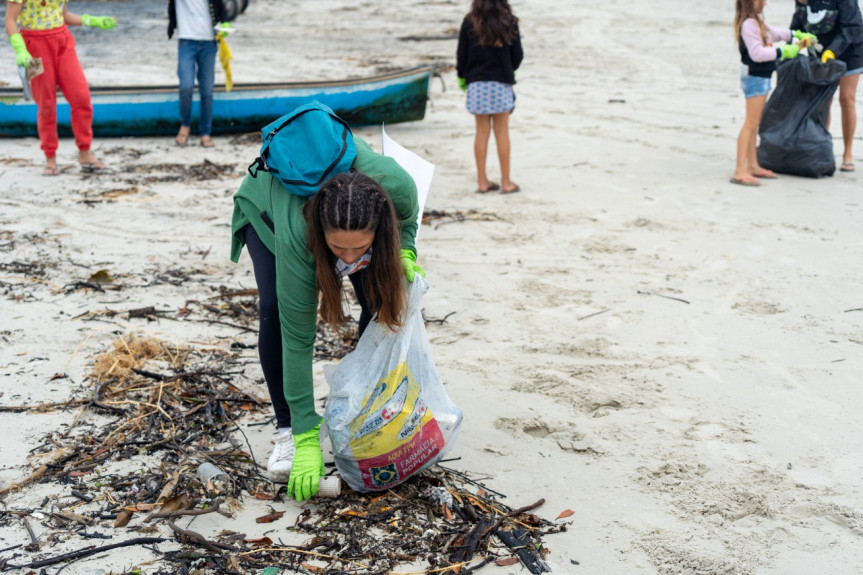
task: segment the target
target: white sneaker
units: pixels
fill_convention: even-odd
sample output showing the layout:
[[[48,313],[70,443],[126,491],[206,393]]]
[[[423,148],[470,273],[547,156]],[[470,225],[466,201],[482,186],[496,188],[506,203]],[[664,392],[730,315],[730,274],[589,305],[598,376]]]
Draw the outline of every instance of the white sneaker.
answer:
[[[295,450],[293,441],[293,437],[291,433],[277,434],[275,441],[275,445],[267,463],[267,475],[272,482],[288,482]]]

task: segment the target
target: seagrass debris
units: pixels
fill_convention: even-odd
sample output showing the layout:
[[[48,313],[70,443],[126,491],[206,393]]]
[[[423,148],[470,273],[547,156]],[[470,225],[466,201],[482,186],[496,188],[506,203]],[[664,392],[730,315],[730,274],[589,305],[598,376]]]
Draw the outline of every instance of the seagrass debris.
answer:
[[[274,565],[303,572],[354,575],[373,573],[388,574],[415,573],[419,571],[405,571],[405,565],[426,564],[422,573],[456,574],[472,572],[490,563],[509,565],[521,561],[531,573],[543,573],[552,570],[543,558],[547,551],[542,536],[567,530],[566,524],[547,521],[529,512],[545,503],[542,499],[530,505],[515,510],[496,499],[496,495],[462,473],[436,466],[385,492],[361,494],[347,489],[338,499],[318,499],[304,510],[297,519],[294,529],[310,536],[308,542],[301,546],[277,546],[267,537],[246,541],[254,548],[239,555],[259,566]]]
[[[422,218],[422,223],[426,225],[434,225],[435,229],[445,224],[452,223],[461,223],[467,221],[507,221],[496,214],[473,209],[465,210],[447,211],[443,210],[425,209]]]
[[[227,531],[210,538],[175,523],[178,517],[214,512],[229,516],[240,511],[244,497],[279,502],[285,494],[260,474],[260,467],[236,420],[268,403],[232,386],[234,354],[219,350],[167,345],[161,341],[132,334],[116,338],[111,349],[94,360],[91,379],[96,390],[83,408],[101,412],[100,404],[111,408],[109,425],[93,425],[81,418],[76,429],[48,435],[29,460],[37,469],[27,481],[56,483],[64,493],[44,499],[38,508],[0,512],[0,523],[36,518],[56,533],[30,543],[29,548],[0,559],[0,565],[34,567],[83,559],[96,552],[91,544],[77,551],[38,556],[34,546],[44,551],[58,545],[62,537],[85,540],[119,537],[121,533],[166,537],[181,550],[162,551],[145,537],[97,549],[107,550],[143,542],[167,566],[165,574],[204,567],[206,573],[248,572],[274,565],[304,573],[398,573],[400,564],[425,563],[429,573],[469,573],[489,563],[523,562],[532,573],[544,568],[542,536],[566,529],[528,512],[542,502],[515,511],[495,499],[501,496],[454,470],[436,467],[382,494],[360,494],[347,489],[338,500],[318,499],[308,505],[289,530],[310,537],[303,545],[287,547],[264,537],[253,537]],[[212,461],[232,477],[228,485],[203,484],[194,473],[201,461]],[[259,519],[281,529],[282,512],[275,510]],[[108,462],[127,461],[122,471],[108,472]],[[24,487],[26,482],[3,489],[1,496]]]
[[[112,350],[98,356],[94,361],[90,378],[95,390],[88,400],[71,400],[63,406],[83,405],[82,410],[63,434],[52,433],[31,453],[29,460],[36,470],[28,480],[41,480],[87,473],[106,461],[127,459],[138,453],[166,449],[180,455],[197,455],[201,448],[227,439],[225,428],[235,424],[235,420],[242,414],[268,405],[268,401],[238,389],[231,380],[243,372],[232,367],[237,355],[216,349],[197,349],[168,345],[158,340],[132,334],[116,338]],[[87,409],[113,416],[108,425],[87,425],[89,432],[70,433]],[[17,488],[20,484],[0,489],[0,497]],[[43,406],[25,406],[30,408],[44,410]],[[154,363],[158,368],[142,369]]]
[[[62,435],[53,429],[28,458],[35,471],[25,479],[0,490],[0,499],[34,482],[54,482],[63,493],[70,484],[72,493],[46,497],[38,508],[0,512],[0,524],[18,515],[24,518],[31,515],[57,534],[44,537],[43,547],[54,546],[73,524],[81,528],[74,533],[84,539],[113,537],[92,529],[117,529],[128,525],[134,517],[152,513],[167,523],[179,515],[192,515],[219,510],[219,498],[230,498],[230,506],[238,507],[236,495],[268,488],[271,484],[261,476],[250,447],[246,451],[235,435],[242,432],[236,422],[247,413],[268,406],[268,402],[236,387],[231,380],[241,373],[234,369],[236,354],[216,349],[198,349],[182,346],[170,346],[158,340],[131,334],[116,338],[111,349],[94,359],[90,379],[95,391],[88,400],[80,400],[84,408]],[[200,461],[210,461],[229,471],[235,478],[224,492],[199,482],[194,473]],[[189,530],[173,530],[179,539],[201,544],[206,540]],[[84,410],[92,410],[94,420],[106,410],[112,419],[107,424],[80,419]],[[126,461],[125,471],[109,472],[107,463]],[[0,565],[11,565],[18,554],[0,559]],[[128,529],[147,532],[142,523]],[[27,565],[47,565],[38,560]]]

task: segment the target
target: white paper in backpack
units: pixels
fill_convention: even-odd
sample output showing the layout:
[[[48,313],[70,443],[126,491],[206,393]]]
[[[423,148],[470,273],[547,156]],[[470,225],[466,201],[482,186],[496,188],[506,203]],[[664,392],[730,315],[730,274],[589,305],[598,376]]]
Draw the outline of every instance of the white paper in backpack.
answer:
[[[417,190],[419,211],[417,222],[417,235],[421,226],[425,202],[427,198],[433,176],[435,165],[397,143],[387,134],[382,123],[382,154],[393,158],[414,180]]]

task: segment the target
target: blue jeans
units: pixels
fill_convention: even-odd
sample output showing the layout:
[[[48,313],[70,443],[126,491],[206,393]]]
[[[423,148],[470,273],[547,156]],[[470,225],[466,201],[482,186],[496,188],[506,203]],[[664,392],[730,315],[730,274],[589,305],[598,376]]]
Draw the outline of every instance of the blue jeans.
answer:
[[[754,76],[750,76],[748,70],[748,66],[744,65],[741,68],[740,84],[746,99],[759,96],[766,96],[770,92],[771,86],[771,77],[766,78]]]
[[[192,103],[195,81],[195,72],[197,66],[197,76],[200,99],[200,114],[198,132],[201,136],[210,135],[212,126],[212,109],[215,74],[215,62],[218,49],[217,41],[200,41],[180,39],[178,47],[178,65],[180,112],[181,125],[185,127],[191,126],[192,108]]]

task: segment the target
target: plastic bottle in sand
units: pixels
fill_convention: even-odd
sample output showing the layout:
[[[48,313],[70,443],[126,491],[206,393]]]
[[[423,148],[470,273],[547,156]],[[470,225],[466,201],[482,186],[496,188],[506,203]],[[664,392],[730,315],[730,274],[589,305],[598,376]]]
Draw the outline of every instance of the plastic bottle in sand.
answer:
[[[228,490],[231,484],[231,480],[228,474],[216,466],[209,462],[205,462],[200,464],[197,470],[197,477],[208,490],[214,490],[219,492]]]
[[[335,475],[328,476],[320,477],[318,497],[334,498],[339,496],[341,492],[341,479]]]

